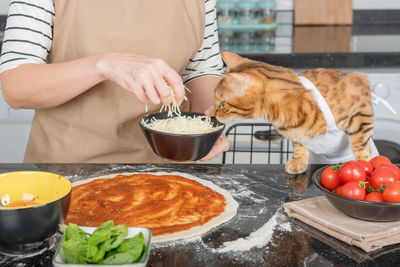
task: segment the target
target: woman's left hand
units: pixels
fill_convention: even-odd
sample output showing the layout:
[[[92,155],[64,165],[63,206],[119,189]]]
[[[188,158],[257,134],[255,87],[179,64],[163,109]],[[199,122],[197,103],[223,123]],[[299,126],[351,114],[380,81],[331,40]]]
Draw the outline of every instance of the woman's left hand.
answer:
[[[200,161],[206,161],[218,156],[222,153],[228,150],[230,146],[230,144],[228,139],[224,133],[222,133],[216,142],[211,150],[204,158],[200,159]],[[205,115],[209,116],[213,116],[213,107],[209,107],[205,112]]]
[[[206,161],[218,156],[229,149],[230,144],[228,139],[224,133],[222,133],[216,142],[211,150],[204,158],[200,159],[200,161]]]

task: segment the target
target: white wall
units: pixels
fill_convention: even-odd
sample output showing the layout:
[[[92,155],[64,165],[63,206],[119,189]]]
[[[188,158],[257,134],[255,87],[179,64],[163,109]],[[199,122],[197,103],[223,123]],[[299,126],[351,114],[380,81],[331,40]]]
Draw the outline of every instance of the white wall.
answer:
[[[377,9],[383,10],[384,9],[400,9],[400,1],[398,0],[353,0],[352,2],[354,11],[355,10]],[[296,0],[276,0],[277,4],[277,10],[293,10],[294,2]],[[331,1],[335,1],[337,0],[333,0]]]
[[[7,0],[0,0],[0,15],[4,15],[8,13],[8,7],[9,1]]]
[[[353,9],[358,10],[365,10],[378,9],[383,10],[388,9],[400,9],[400,1],[398,0],[378,0],[380,1],[372,0],[353,0]]]

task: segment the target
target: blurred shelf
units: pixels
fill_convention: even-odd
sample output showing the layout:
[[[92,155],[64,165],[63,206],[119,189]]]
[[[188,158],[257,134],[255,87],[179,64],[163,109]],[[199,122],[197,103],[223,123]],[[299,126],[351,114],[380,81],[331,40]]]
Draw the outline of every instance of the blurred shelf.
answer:
[[[218,29],[221,30],[243,31],[249,31],[268,30],[275,30],[277,27],[277,22],[270,24],[231,24],[227,25],[223,24],[218,24]]]

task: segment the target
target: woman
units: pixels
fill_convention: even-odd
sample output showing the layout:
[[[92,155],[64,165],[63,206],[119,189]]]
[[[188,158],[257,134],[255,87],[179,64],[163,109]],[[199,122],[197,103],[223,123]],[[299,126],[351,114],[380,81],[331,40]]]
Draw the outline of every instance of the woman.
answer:
[[[183,82],[189,90],[190,110],[203,112],[214,103],[213,91],[219,81],[222,62],[219,52],[216,24],[215,0],[168,1],[156,0],[141,1],[137,0],[110,1],[106,0],[26,0],[10,2],[9,12],[2,50],[0,76],[4,97],[10,106],[16,109],[23,108],[36,109],[25,155],[24,162],[163,162],[151,150],[139,128],[138,121],[145,112],[145,105],[149,103],[149,112],[157,112],[162,104],[168,105],[175,96],[176,103],[182,103],[185,93]],[[229,144],[225,136],[221,136],[214,148],[203,160],[207,160],[226,150]]]

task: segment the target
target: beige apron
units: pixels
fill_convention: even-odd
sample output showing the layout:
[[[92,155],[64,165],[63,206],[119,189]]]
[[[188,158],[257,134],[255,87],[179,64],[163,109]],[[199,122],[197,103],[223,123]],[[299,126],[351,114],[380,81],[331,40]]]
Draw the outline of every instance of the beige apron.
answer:
[[[199,49],[203,40],[205,19],[204,0],[177,0],[171,1],[155,0],[54,0],[56,17],[54,23],[52,48],[47,63],[57,63],[105,52],[117,52],[132,53],[161,58],[181,74],[192,55]],[[114,82],[107,81],[101,83],[63,105],[49,109],[36,110],[33,121],[24,161],[37,163],[54,162],[134,163],[163,162],[152,151],[139,127],[138,119],[145,114],[145,107],[134,94],[120,87]],[[159,112],[160,106],[149,105],[149,112]]]

